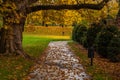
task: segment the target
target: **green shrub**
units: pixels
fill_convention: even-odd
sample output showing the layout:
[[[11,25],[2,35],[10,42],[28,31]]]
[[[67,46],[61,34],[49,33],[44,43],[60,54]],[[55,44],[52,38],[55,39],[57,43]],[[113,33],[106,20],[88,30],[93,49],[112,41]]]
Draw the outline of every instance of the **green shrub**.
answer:
[[[81,24],[76,26],[75,26],[73,30],[72,39],[77,42],[81,44],[85,47],[87,47],[87,42],[86,37],[87,39],[86,35],[87,31],[87,27]]]
[[[111,39],[112,39],[113,36],[111,32],[107,31],[105,32],[100,32],[100,34],[98,36],[97,47],[97,51],[101,56],[106,57],[107,57],[108,53],[107,55],[107,50],[108,44],[109,44]]]
[[[108,49],[110,42],[115,34],[116,34],[118,30],[116,26],[106,26],[108,27],[103,27],[103,30],[102,28],[101,33],[100,31],[96,39],[96,43],[97,47],[96,45],[97,49],[97,52],[103,57],[108,58],[109,53],[108,55]]]
[[[79,25],[79,27],[76,34],[77,34],[77,42],[81,43],[79,44],[84,44],[84,39],[85,41],[87,31],[87,27],[83,25]]]
[[[115,35],[114,36],[110,42],[108,46],[109,46],[108,49],[108,57],[111,61],[115,62],[120,61],[120,32],[119,32]]]
[[[77,39],[77,34],[76,34],[79,27],[77,26],[79,25],[74,25],[73,28],[74,26],[72,33],[72,40],[76,41]]]
[[[83,47],[88,48],[87,40],[87,36],[83,36],[85,37],[82,37],[82,43]]]
[[[92,26],[88,28],[87,35],[87,43],[89,47],[91,46],[95,46],[95,41],[97,34],[101,31],[102,25],[101,25],[98,23],[94,23],[91,25]]]

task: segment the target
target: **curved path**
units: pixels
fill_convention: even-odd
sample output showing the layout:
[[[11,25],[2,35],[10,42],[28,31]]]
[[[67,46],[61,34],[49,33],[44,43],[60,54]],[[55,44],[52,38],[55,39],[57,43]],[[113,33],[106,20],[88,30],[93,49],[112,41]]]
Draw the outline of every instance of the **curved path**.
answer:
[[[45,57],[44,58],[45,60],[41,63],[43,64],[36,64],[35,68],[36,67],[37,68],[33,69],[33,70],[30,74],[30,80],[90,80],[88,75],[85,72],[85,71],[82,66],[79,62],[79,60],[70,50],[68,44],[67,46],[67,41],[58,41],[54,42],[50,42],[48,46],[49,46],[49,49],[48,49]]]

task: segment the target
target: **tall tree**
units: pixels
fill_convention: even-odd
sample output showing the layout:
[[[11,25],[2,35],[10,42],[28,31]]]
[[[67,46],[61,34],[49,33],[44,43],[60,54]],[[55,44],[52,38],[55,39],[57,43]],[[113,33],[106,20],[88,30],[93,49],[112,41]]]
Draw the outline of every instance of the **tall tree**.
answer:
[[[37,4],[36,5],[37,1],[42,1],[44,0],[1,0],[0,3],[0,13],[2,14],[3,18],[3,27],[0,32],[0,53],[14,54],[12,53],[14,53],[22,55],[23,57],[27,57],[27,56],[24,51],[22,47],[22,33],[24,30],[24,26],[26,19],[27,15],[33,12],[35,12],[41,10],[60,10],[65,9],[74,10],[78,10],[82,8],[86,9],[90,9],[99,10],[103,8],[104,6],[109,0],[102,0],[100,3],[96,4],[83,3],[79,4],[63,4],[57,5],[55,4],[54,6],[54,1],[56,0],[51,0],[52,2],[52,4],[46,4],[48,5],[41,4]]]

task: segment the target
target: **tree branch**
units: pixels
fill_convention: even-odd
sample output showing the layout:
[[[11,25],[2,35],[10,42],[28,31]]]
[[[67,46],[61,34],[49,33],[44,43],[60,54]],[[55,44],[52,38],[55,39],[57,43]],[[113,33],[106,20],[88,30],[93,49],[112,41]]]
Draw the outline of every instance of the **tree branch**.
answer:
[[[78,10],[83,8],[86,9],[90,9],[99,10],[103,8],[104,6],[109,0],[104,0],[99,3],[97,4],[78,4],[72,5],[68,5],[62,4],[64,5],[40,5],[29,7],[27,7],[27,14],[29,14],[29,13],[41,10],[60,10],[65,9],[74,10]]]

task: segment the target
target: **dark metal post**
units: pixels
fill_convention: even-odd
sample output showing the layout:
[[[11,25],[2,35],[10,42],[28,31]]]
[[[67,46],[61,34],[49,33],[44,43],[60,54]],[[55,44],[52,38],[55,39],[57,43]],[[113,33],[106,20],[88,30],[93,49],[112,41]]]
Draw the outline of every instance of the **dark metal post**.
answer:
[[[65,32],[64,31],[64,26],[62,24],[62,35],[63,37]]]
[[[91,66],[93,66],[93,58],[91,58]]]
[[[93,47],[89,47],[88,50],[88,58],[92,58],[89,60],[91,60],[90,64],[91,62],[91,66],[93,66],[93,62],[94,54],[94,48]]]

